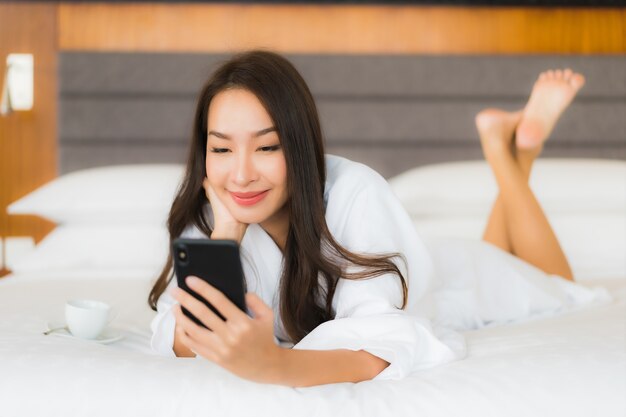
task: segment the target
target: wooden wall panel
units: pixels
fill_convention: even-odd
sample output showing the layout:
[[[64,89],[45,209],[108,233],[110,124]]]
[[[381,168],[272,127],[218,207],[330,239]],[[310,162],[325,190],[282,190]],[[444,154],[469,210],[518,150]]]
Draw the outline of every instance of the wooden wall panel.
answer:
[[[57,176],[57,111],[56,94],[57,90],[56,5],[32,4],[0,3],[0,82],[4,77],[6,56],[10,53],[34,53],[34,110],[27,112],[16,112],[0,118],[0,235],[5,236],[34,236],[37,242],[55,226],[51,223],[34,217],[24,216],[8,216],[5,211],[8,204]]]
[[[63,50],[226,52],[257,47],[264,47],[283,52],[312,53],[399,54],[535,53],[626,53],[626,9],[453,7],[397,6],[364,6],[183,4],[72,4],[59,5],[59,47]]]

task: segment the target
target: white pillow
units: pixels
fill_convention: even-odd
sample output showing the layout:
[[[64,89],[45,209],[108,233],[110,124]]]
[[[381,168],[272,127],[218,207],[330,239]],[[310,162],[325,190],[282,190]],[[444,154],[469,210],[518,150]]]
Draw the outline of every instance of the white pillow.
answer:
[[[626,162],[620,161],[584,159],[542,159],[536,161],[531,180],[531,184],[552,225],[577,279],[626,278]],[[468,161],[433,165],[415,168],[390,180],[391,186],[411,216],[418,232],[425,237],[438,237],[481,238],[497,191],[495,181],[485,161]]]
[[[85,225],[122,224],[161,226],[165,224],[175,193],[183,175],[184,166],[175,164],[148,164],[144,165],[125,165],[96,168],[73,172],[57,178],[9,205],[7,211],[11,214],[24,214],[41,216],[59,224],[81,224]]]
[[[613,160],[583,159],[540,159],[535,162],[531,176],[530,185],[546,212],[557,213],[607,212],[626,213],[626,162]],[[473,215],[487,215],[496,197],[497,185],[486,161],[464,161],[431,165],[415,168],[390,179],[389,183],[411,215],[439,216],[452,214]]]
[[[164,265],[168,255],[169,238],[167,230],[163,227],[139,227],[135,226],[99,227],[59,226],[46,236],[30,253],[11,265],[13,273],[27,273],[43,271],[89,270],[114,270],[135,269],[159,271]]]

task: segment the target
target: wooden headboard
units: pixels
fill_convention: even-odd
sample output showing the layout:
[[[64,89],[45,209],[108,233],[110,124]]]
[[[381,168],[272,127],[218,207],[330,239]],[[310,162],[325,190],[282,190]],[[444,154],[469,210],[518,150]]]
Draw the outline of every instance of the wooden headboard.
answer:
[[[315,96],[327,145],[327,152],[345,156],[366,163],[388,177],[419,165],[444,161],[480,159],[482,155],[473,121],[476,113],[487,106],[514,110],[522,107],[539,72],[545,69],[570,67],[587,75],[587,84],[560,122],[546,146],[544,155],[554,157],[592,157],[626,159],[626,56],[565,56],[553,55],[531,56],[452,56],[310,55],[286,55],[301,72]],[[202,85],[216,65],[229,57],[220,54],[63,52],[60,56],[59,92],[60,96],[59,137],[60,173],[109,164],[185,161],[196,97]]]

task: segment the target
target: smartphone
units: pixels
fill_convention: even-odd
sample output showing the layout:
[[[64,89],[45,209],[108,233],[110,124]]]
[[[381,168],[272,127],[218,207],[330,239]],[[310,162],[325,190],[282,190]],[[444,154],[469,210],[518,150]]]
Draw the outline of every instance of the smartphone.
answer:
[[[247,310],[245,300],[245,279],[241,263],[238,244],[231,240],[219,240],[176,238],[172,244],[172,255],[174,262],[174,269],[179,287],[183,289],[202,302],[223,320],[223,315],[201,296],[189,288],[185,282],[186,277],[193,275],[205,281],[220,291],[232,302],[244,312]],[[184,314],[197,324],[205,328],[207,327],[183,306],[182,310]]]

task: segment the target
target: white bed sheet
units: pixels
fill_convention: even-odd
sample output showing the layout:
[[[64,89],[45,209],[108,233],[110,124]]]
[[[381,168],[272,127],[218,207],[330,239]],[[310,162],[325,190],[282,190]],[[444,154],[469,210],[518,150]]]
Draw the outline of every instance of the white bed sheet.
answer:
[[[150,286],[149,276],[131,272],[86,280],[68,272],[68,278],[44,279],[39,277],[16,275],[0,280],[0,416],[259,416],[532,416],[625,416],[626,409],[626,280],[596,281],[589,284],[606,286],[615,298],[611,304],[592,307],[550,318],[467,332],[468,359],[416,373],[401,381],[370,381],[358,384],[338,384],[301,389],[258,384],[243,380],[202,359],[167,358],[153,355],[149,348],[151,311],[145,302]],[[123,330],[126,339],[110,345],[42,335],[48,321],[63,320],[63,301],[73,297],[93,297],[113,303],[119,314],[112,325]]]

